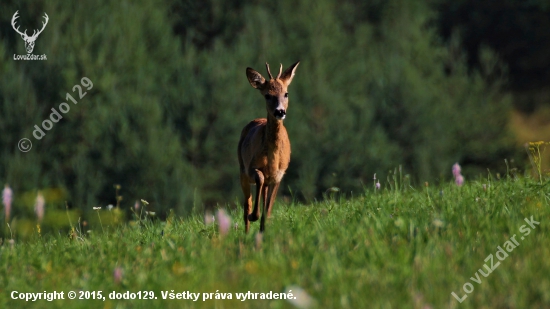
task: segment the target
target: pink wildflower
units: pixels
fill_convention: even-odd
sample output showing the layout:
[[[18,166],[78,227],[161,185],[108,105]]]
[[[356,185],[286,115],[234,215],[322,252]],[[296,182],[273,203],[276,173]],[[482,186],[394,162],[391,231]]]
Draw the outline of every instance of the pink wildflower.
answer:
[[[461,173],[461,168],[459,164],[457,163],[455,163],[452,167],[452,171],[453,175],[455,178],[456,179]]]
[[[459,174],[455,179],[455,182],[457,186],[462,186],[464,182],[464,178],[463,176]]]
[[[39,222],[41,222],[43,219],[44,215],[45,201],[43,195],[39,192],[36,199],[35,207],[35,211]]]
[[[118,267],[117,266],[114,270],[113,275],[114,283],[119,285],[122,280],[123,274],[122,268]]]
[[[256,250],[260,250],[262,245],[263,235],[263,234],[259,232],[255,236],[255,248]]]
[[[377,181],[377,183],[375,185],[376,189],[378,189],[378,191],[381,187],[381,185],[379,181]]]
[[[457,186],[462,186],[464,182],[464,178],[461,174],[461,168],[459,164],[457,163],[455,163],[452,168],[452,172],[455,179],[455,182]]]
[[[9,221],[11,210],[12,201],[13,197],[13,193],[11,189],[7,183],[5,187],[2,192],[2,202],[4,206],[5,214],[6,221]]]
[[[219,209],[216,215],[219,227],[219,231],[221,235],[226,235],[229,231],[231,224],[231,219],[226,213],[223,209]]]

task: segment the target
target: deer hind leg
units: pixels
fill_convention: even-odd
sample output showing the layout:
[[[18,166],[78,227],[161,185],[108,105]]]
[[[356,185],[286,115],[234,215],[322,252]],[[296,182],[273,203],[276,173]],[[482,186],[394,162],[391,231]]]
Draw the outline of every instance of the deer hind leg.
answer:
[[[241,173],[240,179],[241,181],[241,185],[244,196],[243,208],[244,214],[244,218],[245,232],[248,233],[250,225],[250,223],[248,219],[248,215],[251,213],[252,209],[252,198],[251,194],[250,185],[248,178],[246,175]]]
[[[263,189],[264,183],[264,176],[262,172],[257,169],[255,169],[253,173],[256,185],[256,191],[253,211],[248,216],[248,220],[253,222],[258,220],[260,216],[260,210],[259,206],[260,202],[260,195]]]
[[[262,214],[267,208],[267,201],[268,185],[264,185],[263,188],[262,192],[261,192],[263,203]]]

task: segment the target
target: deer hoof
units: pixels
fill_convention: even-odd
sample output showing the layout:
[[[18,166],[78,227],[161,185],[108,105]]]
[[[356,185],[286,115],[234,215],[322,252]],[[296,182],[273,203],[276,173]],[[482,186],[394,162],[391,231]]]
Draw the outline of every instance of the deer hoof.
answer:
[[[258,220],[259,218],[259,216],[254,213],[250,213],[252,214],[248,214],[248,220],[252,222],[254,222]]]

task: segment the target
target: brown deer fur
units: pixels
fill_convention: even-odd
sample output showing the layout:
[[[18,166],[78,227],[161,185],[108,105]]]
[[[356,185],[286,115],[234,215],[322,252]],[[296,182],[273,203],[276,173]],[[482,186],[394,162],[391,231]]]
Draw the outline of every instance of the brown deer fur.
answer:
[[[260,227],[262,233],[265,229],[265,217],[270,217],[273,204],[282,178],[289,165],[291,149],[289,138],[283,123],[288,105],[288,94],[287,89],[293,78],[299,62],[296,62],[282,73],[282,64],[276,79],[272,75],[266,62],[266,66],[270,80],[266,80],[261,74],[250,68],[246,68],[247,79],[253,87],[259,90],[266,101],[267,118],[260,118],[253,120],[244,127],[238,145],[238,155],[240,167],[240,179],[244,197],[244,212],[245,232],[249,233],[250,221],[257,221],[260,216],[259,202],[261,193],[264,207],[261,218]],[[251,183],[256,185],[254,209],[252,209]]]

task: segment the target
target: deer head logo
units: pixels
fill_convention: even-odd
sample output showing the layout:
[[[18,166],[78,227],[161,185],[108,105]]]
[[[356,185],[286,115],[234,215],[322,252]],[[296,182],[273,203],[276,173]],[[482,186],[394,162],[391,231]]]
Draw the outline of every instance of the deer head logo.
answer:
[[[19,27],[16,28],[16,19],[19,18],[18,14],[18,10],[13,16],[11,22],[13,29],[18,33],[19,33],[25,42],[25,46],[27,53],[31,54],[34,48],[35,42],[35,41],[40,33],[42,32],[47,24],[49,19],[48,14],[44,13],[45,22],[43,22],[43,24],[42,29],[37,32],[33,29],[33,35],[29,37],[26,33],[27,29],[23,32],[19,32]]]

